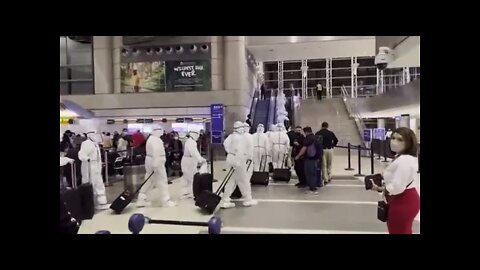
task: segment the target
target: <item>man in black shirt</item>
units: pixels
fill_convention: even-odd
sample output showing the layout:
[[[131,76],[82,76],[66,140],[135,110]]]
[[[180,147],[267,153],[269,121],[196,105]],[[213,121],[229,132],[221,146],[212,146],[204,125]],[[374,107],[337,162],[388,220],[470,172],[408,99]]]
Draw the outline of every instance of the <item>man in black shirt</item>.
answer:
[[[293,132],[293,130],[290,132],[286,134],[289,135],[290,143],[292,147],[292,158],[296,159],[295,158],[300,152],[303,146],[304,141],[305,137],[302,133],[302,128],[298,125]],[[306,186],[306,180],[304,170],[304,158],[302,155],[298,160],[294,160],[294,169],[298,178],[299,182],[295,186],[299,187],[297,188],[302,188]]]
[[[319,148],[320,146],[316,146],[315,142],[316,140],[315,136],[312,132],[311,127],[306,126],[303,130],[306,136],[304,141],[303,146],[298,154],[296,155],[295,160],[299,160],[304,155],[304,171],[307,183],[312,194],[316,195],[318,194],[317,187],[317,169],[318,161],[321,152]]]
[[[323,121],[322,125],[322,129],[315,134],[323,136],[323,144],[322,171],[323,181],[328,184],[331,180],[331,172],[333,156],[333,148],[337,145],[338,141],[337,137],[335,135],[332,131],[328,130],[328,123]]]

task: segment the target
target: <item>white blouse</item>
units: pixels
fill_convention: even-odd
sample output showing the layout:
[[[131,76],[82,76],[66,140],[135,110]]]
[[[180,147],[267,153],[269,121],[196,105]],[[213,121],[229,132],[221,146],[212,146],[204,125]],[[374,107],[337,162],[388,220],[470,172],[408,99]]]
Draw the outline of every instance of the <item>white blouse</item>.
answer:
[[[415,180],[417,175],[418,167],[418,159],[410,155],[402,155],[398,157],[384,170],[383,175],[386,189],[391,195],[395,195],[403,193],[409,183],[412,182],[408,188],[409,189],[415,187],[413,180]]]

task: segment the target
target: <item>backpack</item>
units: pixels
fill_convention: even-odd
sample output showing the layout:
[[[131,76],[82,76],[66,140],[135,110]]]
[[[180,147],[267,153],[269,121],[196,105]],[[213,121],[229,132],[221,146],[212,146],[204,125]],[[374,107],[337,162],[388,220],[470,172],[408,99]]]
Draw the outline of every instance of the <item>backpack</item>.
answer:
[[[314,141],[311,145],[307,147],[307,157],[312,158],[317,156],[317,152],[322,152],[323,150],[323,137],[320,135],[314,135]]]

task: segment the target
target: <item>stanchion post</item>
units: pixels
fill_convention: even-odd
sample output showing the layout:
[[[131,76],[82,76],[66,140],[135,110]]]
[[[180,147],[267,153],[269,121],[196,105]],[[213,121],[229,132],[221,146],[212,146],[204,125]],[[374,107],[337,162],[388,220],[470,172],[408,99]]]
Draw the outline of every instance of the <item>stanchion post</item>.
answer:
[[[105,163],[105,186],[110,186],[109,182],[108,173],[108,151],[106,150],[104,151],[105,155],[104,159]]]
[[[370,154],[371,168],[371,173],[373,176],[374,172],[374,156],[373,145],[372,145],[370,150]]]
[[[361,145],[358,145],[358,173],[353,176],[360,176],[358,177],[366,176],[362,174],[361,171]]]
[[[345,168],[345,170],[354,170],[351,166],[351,145],[349,141],[347,148],[348,158],[348,168]]]
[[[385,139],[384,143],[385,141],[383,149],[384,155],[384,160],[381,162],[388,162],[387,159],[387,148],[386,150],[387,146],[387,142]]]

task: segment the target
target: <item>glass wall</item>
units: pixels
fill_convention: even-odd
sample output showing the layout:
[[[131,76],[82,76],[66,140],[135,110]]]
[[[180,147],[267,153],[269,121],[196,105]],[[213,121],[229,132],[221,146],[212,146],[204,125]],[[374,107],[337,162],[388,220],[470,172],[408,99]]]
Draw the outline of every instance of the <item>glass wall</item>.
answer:
[[[94,86],[93,55],[92,37],[84,37],[78,38],[74,37],[60,36],[60,95],[79,94],[94,94]]]
[[[357,57],[357,62],[359,65],[357,69],[357,83],[358,87],[357,92],[357,96],[370,96],[376,94],[377,82],[377,69],[374,62],[374,57]],[[331,71],[332,81],[332,96],[341,96],[341,87],[344,85],[350,94],[351,82],[351,58],[333,58]],[[307,90],[310,94],[319,83],[326,87],[326,59],[310,59],[306,61],[308,66],[307,79]],[[296,61],[283,61],[283,85],[284,89],[288,89],[295,88],[295,90],[301,91],[302,83],[301,60]],[[403,68],[393,68],[384,70],[384,77],[385,91],[388,91],[401,85],[402,79]],[[264,62],[265,84],[268,89],[278,89],[278,62]],[[420,67],[413,67],[409,69],[411,81],[420,77]]]

